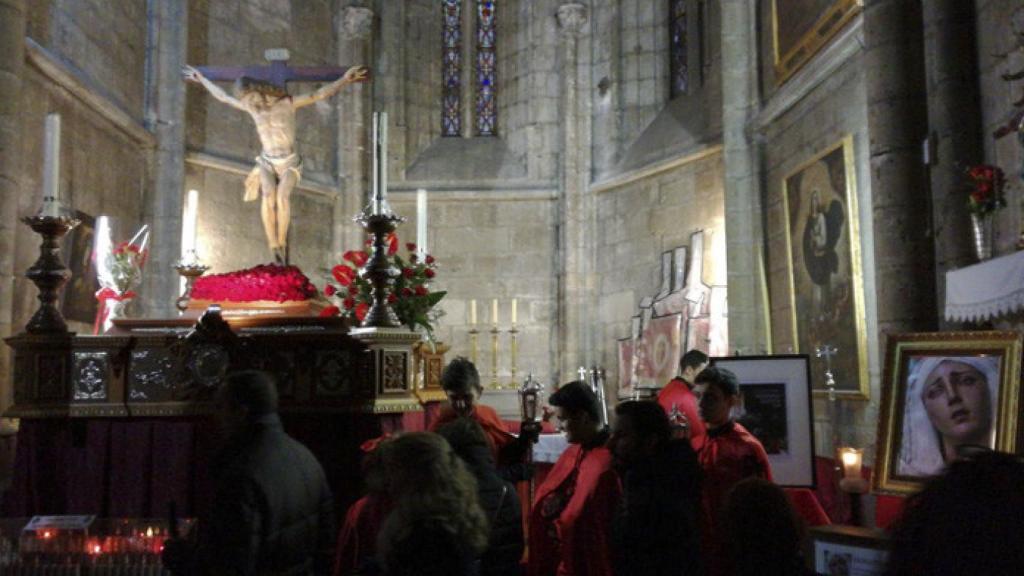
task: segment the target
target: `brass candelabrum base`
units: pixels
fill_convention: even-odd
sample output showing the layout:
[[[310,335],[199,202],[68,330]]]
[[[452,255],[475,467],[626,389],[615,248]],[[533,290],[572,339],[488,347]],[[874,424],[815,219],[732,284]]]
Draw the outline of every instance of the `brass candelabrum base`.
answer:
[[[55,305],[60,288],[70,279],[71,273],[63,263],[60,254],[59,240],[69,231],[79,224],[79,220],[72,217],[62,216],[45,216],[38,214],[33,216],[22,218],[22,222],[42,237],[39,258],[26,272],[25,276],[33,282],[39,290],[40,307],[26,325],[26,332],[34,334],[59,333],[67,333],[67,325],[62,315]]]
[[[478,338],[479,332],[476,328],[472,328],[469,332],[470,338],[470,350],[471,358],[470,358],[474,365],[478,365]]]
[[[510,341],[510,374],[509,389],[516,389],[518,386],[516,378],[517,376],[518,349],[518,334],[519,332],[514,325],[509,329]]]
[[[361,324],[362,327],[383,327],[392,328],[400,326],[400,321],[388,302],[388,297],[392,292],[395,281],[401,272],[393,265],[387,255],[387,236],[395,230],[398,224],[403,223],[405,219],[389,211],[377,214],[364,211],[353,219],[358,223],[370,234],[372,247],[369,259],[359,273],[360,277],[368,280],[372,284],[371,305]]]
[[[186,263],[180,262],[173,268],[186,280],[185,289],[181,296],[175,300],[175,305],[178,310],[183,313],[187,308],[194,286],[195,280],[209,270],[209,266],[204,265],[200,263]]]
[[[496,324],[490,331],[491,337],[492,367],[492,378],[491,387],[494,389],[500,389],[498,377],[499,352],[498,345],[498,340],[500,333],[499,329]]]

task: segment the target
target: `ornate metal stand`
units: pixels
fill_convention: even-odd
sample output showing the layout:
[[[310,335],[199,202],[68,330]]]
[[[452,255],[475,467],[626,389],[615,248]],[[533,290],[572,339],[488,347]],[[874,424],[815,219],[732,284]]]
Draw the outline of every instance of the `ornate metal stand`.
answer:
[[[209,270],[209,266],[197,262],[193,263],[179,262],[174,268],[186,281],[184,293],[175,301],[175,306],[180,312],[184,312],[187,308],[196,279]]]
[[[26,326],[26,332],[33,334],[67,333],[67,325],[60,312],[54,304],[57,299],[59,290],[72,275],[61,260],[59,240],[69,231],[79,224],[79,220],[70,217],[37,215],[30,217],[26,217],[21,220],[43,238],[40,250],[40,257],[27,271],[25,275],[39,288],[38,298],[41,304]]]
[[[509,329],[510,339],[510,379],[509,387],[513,389],[517,387],[516,377],[517,373],[518,349],[518,334],[519,332],[514,325]]]
[[[470,340],[471,360],[474,365],[478,365],[478,339],[479,331],[474,327],[469,330]]]
[[[491,355],[492,380],[491,385],[492,389],[500,389],[498,377],[499,352],[498,339],[500,331],[496,324],[490,331],[491,337]]]
[[[366,210],[354,219],[371,235],[372,241],[370,258],[359,272],[361,278],[369,280],[372,285],[372,304],[361,324],[362,327],[400,327],[400,322],[388,303],[388,296],[400,271],[392,265],[387,255],[387,235],[395,230],[396,226],[406,220],[390,211],[379,214],[373,214]]]

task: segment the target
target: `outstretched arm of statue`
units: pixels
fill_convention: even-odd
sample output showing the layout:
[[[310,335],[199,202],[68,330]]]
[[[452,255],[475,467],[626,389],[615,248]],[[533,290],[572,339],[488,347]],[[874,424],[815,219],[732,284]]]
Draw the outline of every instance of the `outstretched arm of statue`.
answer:
[[[199,70],[194,67],[186,65],[182,70],[183,77],[187,81],[201,84],[214,98],[224,103],[241,110],[246,110],[244,104],[239,100],[231,96],[221,88],[205,77]]]
[[[331,97],[340,91],[345,85],[364,81],[368,79],[368,69],[364,66],[354,66],[349,68],[341,78],[323,86],[315,91],[305,94],[301,94],[293,97],[293,104],[295,108],[299,108],[310,105],[320,100],[326,99]]]

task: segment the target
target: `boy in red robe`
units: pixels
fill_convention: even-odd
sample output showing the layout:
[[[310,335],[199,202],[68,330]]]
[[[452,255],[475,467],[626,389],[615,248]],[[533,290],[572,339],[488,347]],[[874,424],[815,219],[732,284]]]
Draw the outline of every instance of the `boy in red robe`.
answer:
[[[618,477],[612,468],[612,455],[605,445],[609,434],[600,424],[598,399],[590,387],[582,382],[573,382],[563,386],[550,397],[549,403],[556,408],[557,417],[563,424],[570,447],[561,455],[542,484],[537,489],[531,512],[528,543],[528,576],[611,576],[613,572],[611,541],[611,523],[621,495],[621,489]]]
[[[386,481],[378,449],[380,444],[389,440],[387,435],[364,442],[360,448],[364,453],[362,469],[364,480],[368,493],[351,505],[346,513],[337,543],[333,576],[346,576],[374,566],[377,538],[381,528],[391,510],[391,503],[387,491]]]
[[[679,376],[671,380],[658,394],[657,401],[671,421],[676,413],[685,417],[690,442],[695,452],[699,452],[705,440],[706,428],[699,414],[697,397],[693,392],[695,379],[708,365],[709,359],[706,354],[693,348],[682,356],[679,363]],[[671,422],[676,426],[680,422]]]
[[[707,426],[707,437],[698,456],[704,479],[702,494],[702,537],[706,561],[712,575],[723,573],[724,567],[722,556],[725,552],[718,526],[720,513],[724,508],[727,496],[735,485],[746,478],[758,477],[772,482],[772,476],[766,452],[760,442],[732,417],[733,408],[739,403],[740,393],[738,380],[731,371],[711,366],[700,373],[696,379],[697,386],[704,389],[699,402],[700,413]]]

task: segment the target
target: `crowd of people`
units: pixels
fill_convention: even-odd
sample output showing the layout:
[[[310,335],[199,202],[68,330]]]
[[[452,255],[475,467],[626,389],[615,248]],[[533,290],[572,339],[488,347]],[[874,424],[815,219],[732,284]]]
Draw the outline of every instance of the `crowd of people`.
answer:
[[[454,358],[441,375],[449,401],[427,432],[407,432],[365,443],[362,469],[366,493],[347,510],[340,532],[335,531],[332,500],[323,471],[311,453],[284,433],[276,413],[277,401],[273,379],[261,372],[232,374],[221,388],[219,398],[229,439],[216,468],[218,487],[213,510],[188,537],[167,542],[163,562],[176,574],[314,574],[408,576],[812,575],[804,559],[804,528],[783,490],[774,483],[764,447],[731,416],[740,399],[737,378],[727,370],[708,365],[707,355],[691,350],[680,361],[680,376],[662,389],[656,401],[619,402],[611,428],[602,425],[599,398],[588,384],[577,381],[562,385],[547,399],[569,445],[533,491],[525,508],[516,486],[534,475],[528,456],[542,426],[525,421],[518,435],[510,434],[494,410],[479,402],[482,389],[476,368],[467,358]],[[955,462],[912,501],[894,535],[889,574],[1011,574],[1024,565],[1024,548],[1016,541],[1024,531],[1024,467],[1019,458],[991,453]],[[944,544],[967,539],[979,542],[970,554]]]

